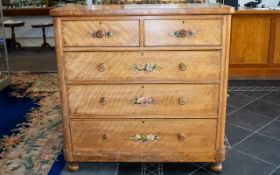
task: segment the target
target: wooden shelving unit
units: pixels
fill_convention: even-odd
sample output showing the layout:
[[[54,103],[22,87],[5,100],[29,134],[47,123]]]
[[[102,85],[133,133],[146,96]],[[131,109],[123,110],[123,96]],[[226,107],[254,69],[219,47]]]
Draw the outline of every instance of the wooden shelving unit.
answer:
[[[30,8],[14,9],[4,9],[3,12],[4,16],[48,16],[49,14],[50,9],[53,9],[49,7],[45,7],[47,8]]]
[[[3,9],[3,15],[6,16],[47,16],[49,15],[49,11],[54,7],[49,7],[49,0],[44,0],[44,7],[25,8],[11,8]]]
[[[53,8],[49,7],[45,7],[47,8],[30,8],[14,9],[4,9],[3,12],[4,16],[47,16],[49,15],[49,11]]]

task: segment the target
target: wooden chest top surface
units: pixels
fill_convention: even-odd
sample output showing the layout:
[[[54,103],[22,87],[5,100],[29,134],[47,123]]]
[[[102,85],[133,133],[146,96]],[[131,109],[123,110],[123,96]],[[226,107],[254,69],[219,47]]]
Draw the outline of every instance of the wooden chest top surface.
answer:
[[[206,14],[230,14],[234,13],[234,8],[218,4],[124,4],[120,5],[102,5],[86,6],[80,5],[60,7],[50,11],[50,15],[53,16],[104,16],[127,15],[131,16],[140,15],[190,15],[199,14],[197,15]]]

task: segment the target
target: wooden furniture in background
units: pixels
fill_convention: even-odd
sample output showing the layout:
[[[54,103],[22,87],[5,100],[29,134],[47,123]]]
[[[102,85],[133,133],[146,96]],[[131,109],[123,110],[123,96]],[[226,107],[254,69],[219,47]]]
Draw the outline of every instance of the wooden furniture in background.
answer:
[[[246,79],[250,78],[259,79],[280,78],[280,11],[246,10],[241,10],[243,9],[237,11],[233,16],[232,21],[231,46],[230,55],[230,65],[229,74],[231,79]]]
[[[41,28],[42,30],[43,42],[41,46],[42,49],[50,48],[48,49],[52,48],[51,47],[49,43],[47,43],[46,37],[46,33],[45,28],[47,27],[51,27],[54,25],[51,23],[43,23],[39,24],[34,24],[30,26],[33,28]]]
[[[64,149],[64,156],[70,170],[79,170],[78,162],[212,162],[211,169],[217,172],[222,170],[221,162],[225,160],[224,133],[226,108],[229,47],[231,16],[234,10],[229,7],[217,5],[198,5],[175,4],[171,5],[122,5],[96,6],[93,10],[82,6],[58,8],[51,11],[54,18],[57,57],[60,80],[60,90],[63,113],[64,134],[65,138]]]
[[[18,21],[8,20],[4,22],[4,27],[9,28],[11,28],[11,40],[8,47],[9,48],[9,52],[10,51],[17,48],[17,47],[20,48],[21,48],[21,44],[16,40],[15,28],[17,27],[21,27],[25,25],[25,22],[21,21]]]
[[[3,15],[6,16],[49,16],[49,11],[53,8],[49,7],[45,7],[47,8],[30,8],[14,9],[3,9]]]
[[[49,14],[50,9],[52,9],[53,8],[49,7],[49,0],[44,0],[43,2],[42,0],[42,5],[44,5],[44,7],[38,7],[30,8],[32,7],[24,8],[7,8],[3,9],[3,15],[6,16],[48,16]],[[6,6],[11,3],[9,2],[11,1],[7,1],[2,5]]]
[[[278,17],[274,20],[275,24],[275,33],[274,31],[275,37],[275,44],[273,50],[274,48],[273,63],[278,64],[280,64],[280,15],[278,15]]]

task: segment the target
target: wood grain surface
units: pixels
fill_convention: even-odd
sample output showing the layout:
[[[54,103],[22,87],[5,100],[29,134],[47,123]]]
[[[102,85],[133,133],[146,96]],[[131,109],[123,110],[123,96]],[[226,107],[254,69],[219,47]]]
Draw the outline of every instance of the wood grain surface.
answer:
[[[103,21],[67,21],[63,22],[62,33],[63,31],[63,40],[64,46],[139,46],[139,20],[114,21]],[[104,36],[101,38],[93,37],[92,34],[98,31],[106,32],[111,32],[112,36],[108,37]]]
[[[86,82],[90,83],[103,82],[128,82],[126,83],[148,81],[152,82],[157,81],[164,81],[169,82],[176,81],[176,82],[183,81],[218,81],[220,78],[220,73],[221,51],[175,51],[171,52],[169,51],[151,51],[135,52],[68,52],[64,55],[66,78],[68,82]],[[105,65],[105,70],[98,70],[101,65]],[[185,69],[180,70],[185,64]],[[147,66],[153,67],[151,69]]]
[[[230,59],[230,64],[253,64],[268,63],[268,53],[270,37],[270,31],[271,17],[267,16],[256,16],[250,15],[252,16],[234,16],[232,23],[232,33]]]
[[[222,19],[212,19],[207,20],[203,19],[183,20],[178,19],[176,20],[144,20],[145,34],[145,46],[171,46],[194,45],[221,45],[222,32],[221,28],[222,24]],[[193,36],[183,38],[174,36],[174,32],[182,30],[189,30],[193,32]]]
[[[274,53],[273,63],[277,63],[280,64],[280,17],[279,15],[276,19],[276,24],[275,28],[276,26],[275,33],[275,38]]]
[[[122,5],[98,5],[91,7],[79,5],[73,6],[66,6],[57,8],[50,11],[50,16],[64,17],[68,16],[72,17],[89,16],[134,16],[140,15],[144,16],[159,15],[165,16],[172,15],[200,15],[205,14],[209,15],[218,14],[231,14],[235,12],[233,7],[226,6],[218,4],[188,4],[182,3],[184,4],[144,4]]]
[[[280,24],[279,15],[265,10],[259,10],[263,12],[257,12],[256,10],[252,10],[247,13],[243,13],[243,10],[238,10],[236,15],[233,14],[231,47],[229,75],[230,79],[279,79],[280,71],[280,36],[280,32],[279,28]]]
[[[95,6],[91,8],[79,7],[65,7],[52,10],[52,15],[56,16],[55,21],[57,50],[61,87],[60,91],[62,97],[65,140],[64,154],[65,160],[72,163],[79,162],[136,162],[220,162],[225,159],[224,134],[226,110],[227,82],[231,17],[233,8],[223,6],[201,5],[182,5],[167,5],[103,6]],[[159,136],[160,140],[149,142],[136,142],[128,138],[136,134],[155,134]],[[104,32],[111,32],[112,36],[96,38],[93,34],[100,30]],[[183,29],[187,31],[186,35],[171,35]],[[260,22],[266,24],[266,19]]]
[[[171,120],[75,120],[70,123],[73,147],[73,151],[82,152],[89,152],[93,154],[96,152],[111,153],[117,155],[127,152],[138,154],[153,153],[156,155],[156,153],[166,152],[166,150],[177,152],[198,152],[211,151],[215,150],[215,143],[217,120],[213,119],[201,120],[203,119],[196,119],[176,120]],[[159,140],[146,142],[130,140],[135,134],[154,135],[159,136]],[[178,135],[182,135],[186,138],[183,140],[178,140]],[[104,134],[108,139],[104,141]]]
[[[205,117],[211,117],[207,115],[217,115],[218,103],[218,85],[188,85],[180,84],[182,85],[172,84],[141,84],[137,85],[78,85],[68,86],[69,104],[69,109],[71,114],[89,115],[87,117],[99,117],[103,118],[115,116],[117,118],[121,118],[133,116],[135,118],[144,116],[149,118],[149,116],[154,117],[164,115],[169,118],[173,116],[181,117],[183,118],[189,116],[198,116],[205,115]],[[137,97],[150,97],[154,99],[154,103],[150,104],[133,104],[133,100]],[[182,98],[186,101],[184,105],[180,105],[178,102],[178,98]],[[107,104],[101,104],[100,101],[103,96],[107,99]]]

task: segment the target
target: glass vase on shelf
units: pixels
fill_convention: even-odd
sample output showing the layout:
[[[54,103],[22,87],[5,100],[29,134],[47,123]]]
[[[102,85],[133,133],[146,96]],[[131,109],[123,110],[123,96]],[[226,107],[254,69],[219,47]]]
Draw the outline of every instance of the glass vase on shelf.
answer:
[[[6,43],[5,30],[3,25],[2,25],[4,20],[3,17],[2,5],[2,1],[0,1],[0,90],[1,90],[7,86],[9,84],[10,80],[10,75],[8,59]]]

